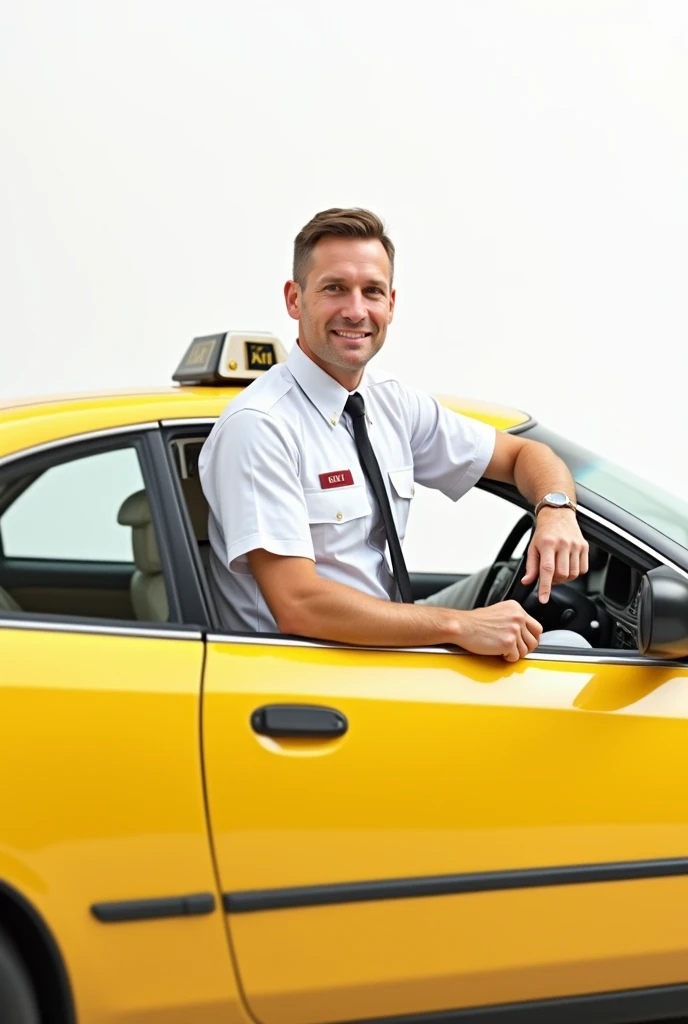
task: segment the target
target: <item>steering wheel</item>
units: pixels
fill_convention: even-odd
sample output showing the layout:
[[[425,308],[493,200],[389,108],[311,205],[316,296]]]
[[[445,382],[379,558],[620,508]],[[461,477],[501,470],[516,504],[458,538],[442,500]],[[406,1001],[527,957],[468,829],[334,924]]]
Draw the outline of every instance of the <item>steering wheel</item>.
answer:
[[[489,569],[474,603],[473,608],[485,607],[503,601],[514,600],[522,605],[537,585],[537,579],[531,584],[525,585],[520,582],[525,571],[528,552],[535,526],[534,519],[531,513],[526,513],[516,524],[507,537]],[[525,549],[515,568],[510,562],[518,544],[528,531],[531,535]]]

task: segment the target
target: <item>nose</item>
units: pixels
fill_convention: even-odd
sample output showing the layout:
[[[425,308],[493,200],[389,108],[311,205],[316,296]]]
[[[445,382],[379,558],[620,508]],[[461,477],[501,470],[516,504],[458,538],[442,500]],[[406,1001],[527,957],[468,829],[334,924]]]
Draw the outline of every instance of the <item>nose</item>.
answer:
[[[341,312],[342,317],[356,325],[367,318],[367,309],[361,289],[351,289],[346,295],[345,301],[342,307]]]

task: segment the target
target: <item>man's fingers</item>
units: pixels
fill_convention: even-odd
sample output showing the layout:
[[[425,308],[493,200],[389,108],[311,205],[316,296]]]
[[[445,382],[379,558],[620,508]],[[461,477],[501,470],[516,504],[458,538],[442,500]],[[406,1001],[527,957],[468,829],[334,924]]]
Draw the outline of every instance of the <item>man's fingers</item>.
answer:
[[[541,603],[546,603],[550,596],[552,581],[555,569],[555,559],[553,546],[549,545],[540,553],[539,572],[539,599]]]
[[[521,579],[521,583],[525,585],[532,583],[537,579],[539,568],[539,553],[537,547],[531,542],[528,551],[525,573]]]
[[[527,654],[536,649],[538,645],[538,641],[532,633],[524,625],[520,633],[515,637],[514,646],[504,655],[504,659],[509,662],[515,662],[527,656]]]
[[[528,654],[537,648],[539,644],[539,639],[543,629],[542,625],[529,615],[525,615],[525,620],[521,628],[521,633],[522,639],[527,649]]]
[[[568,546],[560,549],[556,552],[556,558],[554,580],[555,583],[565,582],[569,579],[570,561],[570,551]]]
[[[577,548],[572,548],[569,557],[569,571],[568,580],[570,581],[576,579],[580,573],[579,552]]]
[[[529,615],[526,615],[525,626],[531,634],[539,640],[539,638],[543,631],[543,627],[541,623]]]
[[[525,657],[528,652],[527,646],[520,632],[514,638],[513,644],[510,647],[506,654],[504,654],[504,659],[508,662],[515,662]]]
[[[522,635],[523,641],[527,649],[527,653],[530,653],[538,647],[539,643],[539,639],[528,630],[524,628]]]
[[[523,584],[532,583],[539,574],[538,595],[541,603],[545,603],[549,600],[552,586],[572,580],[587,572],[589,567],[589,547],[582,535],[578,523],[572,518],[561,519],[551,518],[537,524],[536,529],[530,548],[527,563],[528,570],[522,579]],[[531,558],[536,552],[538,559],[538,572],[534,573]]]

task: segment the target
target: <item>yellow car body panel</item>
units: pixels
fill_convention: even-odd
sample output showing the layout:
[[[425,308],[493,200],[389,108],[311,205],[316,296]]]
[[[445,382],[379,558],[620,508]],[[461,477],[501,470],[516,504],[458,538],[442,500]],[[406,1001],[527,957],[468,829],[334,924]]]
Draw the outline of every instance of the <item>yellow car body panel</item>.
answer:
[[[0,819],[2,829],[0,876],[39,912],[61,951],[74,993],[78,1021],[93,1024],[115,1021],[214,1024],[244,1021],[233,976],[221,914],[104,924],[88,910],[96,903],[208,892],[218,899],[206,823],[198,731],[203,644],[198,641],[3,629],[0,634],[2,677],[0,692]]]
[[[688,953],[688,877],[660,878],[313,906],[231,913],[231,895],[310,886],[681,857],[688,847],[688,807],[680,765],[685,756],[688,710],[688,666],[628,668],[524,661],[510,667],[500,660],[436,652],[392,652],[243,645],[238,642],[209,644],[204,697],[204,746],[209,805],[221,887],[230,895],[230,928],[242,984],[251,1012],[264,1024],[350,1020],[682,982]],[[278,739],[257,735],[248,724],[255,709],[270,703],[320,704],[344,713],[350,725],[347,734],[332,740]]]

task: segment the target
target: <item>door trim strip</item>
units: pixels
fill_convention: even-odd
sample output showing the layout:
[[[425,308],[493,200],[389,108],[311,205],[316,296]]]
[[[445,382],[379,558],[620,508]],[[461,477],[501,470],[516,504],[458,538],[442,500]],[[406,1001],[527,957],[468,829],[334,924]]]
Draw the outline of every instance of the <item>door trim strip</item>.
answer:
[[[553,1020],[560,1024],[618,1024],[631,1021],[671,1021],[688,1013],[688,985],[680,984],[649,988],[625,990],[507,1004],[502,1004],[399,1016],[358,1019],[354,1024],[502,1024],[550,1024]]]
[[[688,857],[636,861],[584,864],[565,866],[416,877],[230,892],[222,894],[224,911],[234,914],[360,902],[430,897],[471,893],[643,879],[688,875]]]
[[[619,536],[634,546],[673,570],[684,578],[688,578],[688,572],[669,558],[659,553],[650,546],[614,523],[585,507],[578,505],[578,510],[583,516],[588,518]]]
[[[132,625],[116,625],[93,623],[78,620],[61,622],[38,619],[26,619],[21,617],[21,613],[0,613],[0,629],[79,634],[136,637],[156,639],[193,640],[203,640],[203,634],[196,629],[172,628],[167,629]]]
[[[215,910],[215,899],[212,893],[200,893],[181,896],[132,900],[100,902],[92,905],[90,909],[93,916],[102,923],[114,923],[174,917],[203,915],[211,913]]]
[[[448,655],[455,658],[464,656],[481,657],[458,647],[443,646],[423,647],[391,647],[354,645],[336,641],[310,640],[273,634],[250,634],[246,633],[224,634],[211,632],[205,637],[208,643],[223,645],[239,645],[278,646],[296,648],[321,648],[344,651]],[[686,668],[687,660],[654,659],[637,652],[598,648],[585,649],[585,653],[579,648],[544,645],[526,656],[520,661],[576,663],[591,665],[605,664],[630,666]]]

